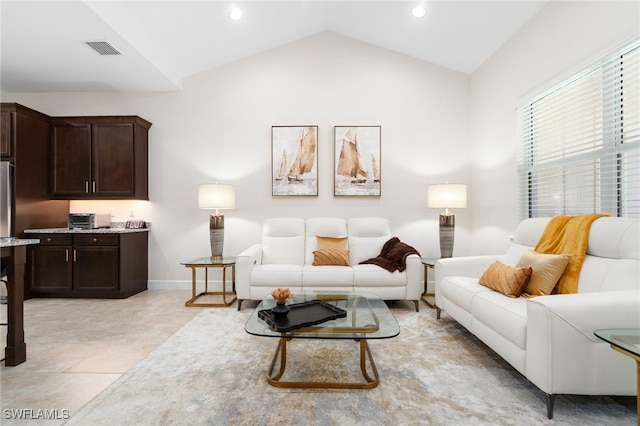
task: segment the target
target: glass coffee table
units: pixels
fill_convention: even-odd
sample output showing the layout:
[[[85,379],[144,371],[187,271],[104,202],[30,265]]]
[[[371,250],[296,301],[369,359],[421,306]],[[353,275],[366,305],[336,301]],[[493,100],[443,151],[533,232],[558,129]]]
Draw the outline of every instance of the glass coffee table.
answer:
[[[267,380],[272,386],[286,388],[324,388],[347,389],[370,389],[379,385],[379,375],[367,340],[393,338],[399,334],[400,328],[395,318],[383,300],[373,294],[361,292],[328,293],[318,292],[295,293],[290,304],[292,311],[297,307],[317,300],[347,314],[343,317],[287,331],[277,331],[284,328],[260,318],[260,311],[268,311],[277,304],[271,296],[263,300],[252,313],[245,326],[246,332],[254,336],[277,338],[278,344],[267,373]],[[331,381],[281,381],[287,366],[287,346],[289,341],[294,339],[343,340],[355,340],[359,346],[360,371],[364,380],[353,382]]]

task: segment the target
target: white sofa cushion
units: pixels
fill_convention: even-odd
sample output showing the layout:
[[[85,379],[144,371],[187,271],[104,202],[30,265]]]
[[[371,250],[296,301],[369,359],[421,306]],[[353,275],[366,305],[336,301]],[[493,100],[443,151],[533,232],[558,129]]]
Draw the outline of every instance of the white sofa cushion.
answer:
[[[516,266],[522,255],[536,246],[539,239],[545,228],[550,220],[550,218],[547,217],[543,218],[536,218],[528,219],[519,223],[513,241],[509,248],[505,257],[504,263],[510,266]]]
[[[637,219],[628,218],[604,217],[595,221],[591,226],[587,250],[587,255],[599,256],[604,258],[627,259],[633,259],[640,260],[638,239],[640,223]]]
[[[298,218],[273,218],[264,220],[262,243],[262,264],[290,264],[303,265],[304,261],[304,255],[305,223],[304,219]]]
[[[587,255],[585,258],[580,274],[579,281],[578,293],[585,293],[633,289],[640,290],[640,269],[638,260],[622,259],[613,259],[601,258]]]
[[[379,255],[384,245],[391,237],[390,225],[388,220],[384,218],[357,218],[348,220],[348,236],[349,238],[348,247],[350,254],[350,260],[352,265],[356,265],[362,261],[370,259]]]
[[[302,285],[302,272],[303,268],[301,265],[289,264],[264,264],[260,265],[256,265],[251,271],[250,278],[252,286],[265,286],[274,287],[274,283],[277,283],[276,287],[290,287],[293,289],[300,289]]]
[[[499,292],[491,291],[478,292],[472,303],[472,313],[474,317],[474,325],[476,320],[480,321],[502,336],[522,349],[526,349],[527,311],[525,298],[508,298]]]
[[[390,272],[376,265],[370,264],[365,264],[361,265],[353,265],[354,281],[355,288],[366,287],[379,287],[402,286],[406,286],[406,272],[397,272],[399,271]]]
[[[473,277],[449,276],[445,278],[447,285],[438,289],[442,292],[442,296],[449,300],[454,304],[460,307],[466,311],[472,314],[472,303],[475,296],[481,292],[495,292],[492,290],[478,284],[478,278]]]
[[[580,274],[578,292],[583,293],[602,291],[610,291],[630,289],[640,289],[640,257],[638,239],[640,222],[636,219],[626,218],[603,217],[593,223],[590,232],[587,253]]]
[[[344,287],[345,291],[351,291],[353,288],[354,277],[353,268],[346,266],[341,266],[331,265],[319,266],[305,265],[302,269],[302,284],[304,288],[317,287],[333,287],[337,286]]]

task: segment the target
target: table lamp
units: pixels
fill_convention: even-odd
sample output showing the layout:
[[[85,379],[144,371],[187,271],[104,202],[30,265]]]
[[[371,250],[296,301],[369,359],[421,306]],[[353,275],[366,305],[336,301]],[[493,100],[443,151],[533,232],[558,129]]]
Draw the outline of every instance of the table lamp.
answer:
[[[439,234],[441,257],[446,258],[452,257],[454,239],[455,217],[453,213],[449,212],[449,208],[466,208],[467,196],[467,189],[465,184],[448,184],[446,181],[445,184],[428,185],[428,208],[443,208],[446,210],[440,214],[439,221]]]
[[[224,236],[224,216],[217,212],[221,209],[231,209],[235,208],[235,187],[231,185],[214,183],[215,184],[201,184],[198,189],[199,199],[199,209],[215,209],[215,214],[210,214],[210,235],[211,259],[221,259],[223,254]]]

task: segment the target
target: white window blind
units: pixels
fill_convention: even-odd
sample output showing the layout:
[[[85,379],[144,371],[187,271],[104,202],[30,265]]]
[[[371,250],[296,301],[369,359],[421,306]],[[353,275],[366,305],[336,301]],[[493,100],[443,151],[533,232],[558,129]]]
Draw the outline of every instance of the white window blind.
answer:
[[[540,95],[518,108],[519,147],[518,151],[519,203],[520,218],[597,213],[605,213],[622,217],[640,217],[640,41],[609,56],[596,65],[571,78],[547,92]]]

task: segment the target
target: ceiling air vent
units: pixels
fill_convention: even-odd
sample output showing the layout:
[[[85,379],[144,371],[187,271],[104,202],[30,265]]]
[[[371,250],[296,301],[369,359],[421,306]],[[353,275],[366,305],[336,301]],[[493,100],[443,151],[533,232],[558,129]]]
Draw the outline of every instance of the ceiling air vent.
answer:
[[[87,45],[96,51],[99,55],[120,55],[122,54],[107,42],[98,41],[96,42],[86,42]]]

